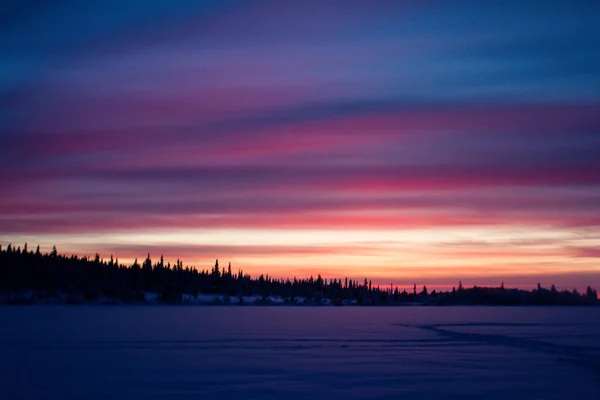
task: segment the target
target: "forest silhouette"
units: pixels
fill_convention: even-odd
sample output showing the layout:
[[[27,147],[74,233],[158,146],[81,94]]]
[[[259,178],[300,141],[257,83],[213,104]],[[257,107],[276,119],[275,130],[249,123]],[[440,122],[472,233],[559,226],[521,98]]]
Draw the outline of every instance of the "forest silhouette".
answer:
[[[160,302],[178,304],[189,302],[201,295],[214,295],[214,304],[248,304],[251,297],[253,304],[270,304],[273,297],[281,298],[284,304],[385,305],[600,305],[596,290],[588,286],[586,293],[564,290],[558,291],[553,284],[550,290],[539,285],[534,290],[511,289],[505,288],[503,283],[498,287],[480,287],[464,288],[461,282],[450,291],[428,291],[425,285],[418,290],[416,283],[408,292],[392,285],[384,288],[374,284],[366,278],[362,281],[350,279],[324,279],[320,276],[301,279],[277,279],[264,274],[254,278],[240,270],[234,272],[230,263],[224,269],[217,261],[210,270],[200,270],[184,265],[180,259],[173,265],[164,262],[163,257],[154,263],[150,255],[140,264],[137,260],[131,265],[122,264],[111,256],[109,260],[103,260],[98,253],[94,258],[60,255],[55,246],[50,253],[42,254],[38,245],[35,251],[29,250],[26,243],[22,249],[9,244],[7,248],[0,247],[0,300],[8,304],[33,304],[51,299],[70,304],[79,304],[93,302],[134,304],[147,302],[149,293],[155,294],[155,299]]]

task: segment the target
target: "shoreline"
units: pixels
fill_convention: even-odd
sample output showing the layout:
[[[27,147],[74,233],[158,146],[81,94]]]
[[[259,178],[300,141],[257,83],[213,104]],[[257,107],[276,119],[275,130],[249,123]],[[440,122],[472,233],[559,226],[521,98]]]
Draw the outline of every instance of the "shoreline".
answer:
[[[170,307],[232,307],[236,308],[253,307],[281,308],[279,307],[307,308],[386,308],[427,307],[443,308],[454,307],[486,307],[495,308],[499,307],[514,308],[525,308],[529,307],[540,308],[556,307],[561,308],[591,308],[598,307],[598,304],[465,304],[451,304],[421,303],[402,303],[358,304],[354,303],[334,304],[330,301],[320,303],[308,302],[291,303],[283,301],[250,301],[242,303],[236,302],[210,301],[189,301],[177,302],[155,301],[141,301],[127,302],[110,300],[74,302],[54,298],[35,301],[20,301],[0,299],[0,307],[29,307],[33,306],[56,307]]]

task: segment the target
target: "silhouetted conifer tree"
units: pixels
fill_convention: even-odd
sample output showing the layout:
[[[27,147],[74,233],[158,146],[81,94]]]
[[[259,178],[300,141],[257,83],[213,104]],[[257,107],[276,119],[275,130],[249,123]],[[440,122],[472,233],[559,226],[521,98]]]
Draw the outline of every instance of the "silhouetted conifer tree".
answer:
[[[367,305],[390,303],[392,293],[394,303],[413,302],[418,299],[415,284],[410,296],[405,289],[400,293],[398,287],[381,288],[365,278],[364,285],[345,277],[343,287],[341,278],[323,278],[320,274],[315,281],[312,276],[308,279],[275,279],[271,276],[260,275],[258,279],[243,274],[241,268],[235,277],[231,272],[231,262],[225,272],[218,269],[218,259],[212,269],[199,271],[193,268],[183,267],[183,261],[177,260],[172,269],[170,263],[164,268],[164,256],[158,264],[153,265],[149,253],[141,268],[136,258],[131,267],[123,266],[110,255],[110,262],[105,262],[97,252],[94,258],[71,256],[59,256],[55,246],[50,254],[40,254],[38,245],[35,254],[28,252],[28,246],[24,246],[22,251],[14,249],[10,243],[7,248],[0,247],[0,299],[11,299],[12,294],[24,289],[37,293],[35,297],[55,296],[60,292],[66,293],[71,301],[78,302],[102,297],[124,302],[145,301],[144,291],[157,292],[161,300],[174,303],[181,302],[183,298],[197,297],[199,293],[217,293],[228,296],[258,295],[267,301],[270,296],[280,296],[292,304],[297,297],[320,303],[323,298],[330,299],[333,304],[342,305],[342,299],[354,299],[355,303]],[[596,291],[589,286],[582,296],[576,290],[558,292],[553,284],[551,291],[543,290],[540,285],[537,291],[512,290],[506,291],[501,288],[485,288],[475,287],[466,290],[459,281],[460,294],[453,287],[451,293],[435,290],[429,295],[426,285],[420,294],[423,300],[437,304],[523,304],[586,305],[599,304]]]

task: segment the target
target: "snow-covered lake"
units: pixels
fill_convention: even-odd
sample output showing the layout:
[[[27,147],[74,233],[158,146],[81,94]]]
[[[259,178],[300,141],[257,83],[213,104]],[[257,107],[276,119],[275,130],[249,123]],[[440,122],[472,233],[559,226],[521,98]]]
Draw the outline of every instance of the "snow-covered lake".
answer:
[[[0,399],[157,399],[162,398],[185,399],[445,399],[600,399],[600,308],[405,307],[373,308],[347,307],[123,306],[33,306],[29,307],[0,307]]]

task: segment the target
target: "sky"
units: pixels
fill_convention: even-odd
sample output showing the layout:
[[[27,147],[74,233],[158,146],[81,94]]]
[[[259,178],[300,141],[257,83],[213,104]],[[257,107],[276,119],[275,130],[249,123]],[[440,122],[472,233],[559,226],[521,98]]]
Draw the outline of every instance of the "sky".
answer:
[[[151,255],[209,270],[216,259],[253,275],[369,278],[381,285],[448,287],[458,284],[530,286],[555,284],[559,288],[600,287],[600,2],[592,1],[369,0],[319,1],[154,1],[150,0],[60,1],[7,0],[0,12],[0,245],[40,245],[43,252],[56,245],[61,254],[115,256],[125,263]]]

